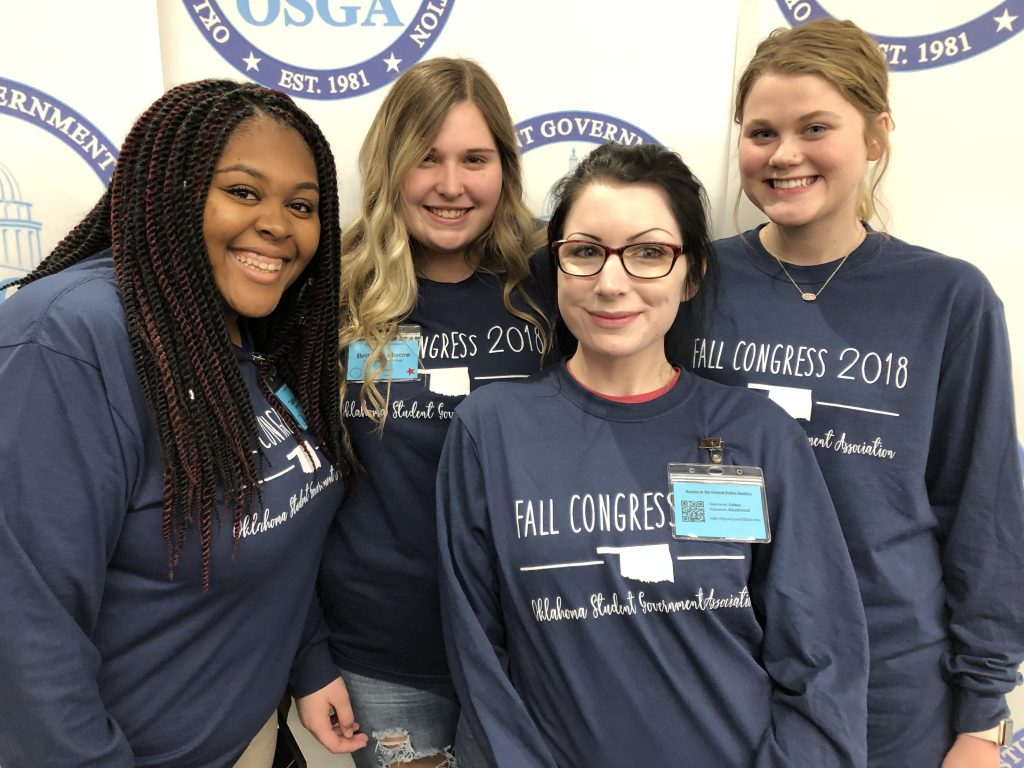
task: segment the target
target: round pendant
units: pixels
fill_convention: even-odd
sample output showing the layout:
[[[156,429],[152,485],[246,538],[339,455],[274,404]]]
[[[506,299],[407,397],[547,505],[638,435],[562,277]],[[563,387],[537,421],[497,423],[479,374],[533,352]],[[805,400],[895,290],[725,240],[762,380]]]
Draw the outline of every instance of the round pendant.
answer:
[[[803,292],[800,297],[806,302],[812,302],[816,300],[817,296],[815,293],[807,292]]]

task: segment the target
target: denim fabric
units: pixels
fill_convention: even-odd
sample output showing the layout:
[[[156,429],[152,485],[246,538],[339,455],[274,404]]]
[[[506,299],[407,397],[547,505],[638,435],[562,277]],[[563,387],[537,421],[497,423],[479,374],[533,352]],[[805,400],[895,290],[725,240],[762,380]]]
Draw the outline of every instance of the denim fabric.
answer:
[[[368,746],[351,755],[358,768],[380,768],[431,755],[445,756],[449,762],[439,764],[453,768],[452,751],[460,709],[451,683],[419,684],[415,687],[369,677],[344,670],[339,671],[347,686],[356,721],[360,724],[360,730],[370,736]]]

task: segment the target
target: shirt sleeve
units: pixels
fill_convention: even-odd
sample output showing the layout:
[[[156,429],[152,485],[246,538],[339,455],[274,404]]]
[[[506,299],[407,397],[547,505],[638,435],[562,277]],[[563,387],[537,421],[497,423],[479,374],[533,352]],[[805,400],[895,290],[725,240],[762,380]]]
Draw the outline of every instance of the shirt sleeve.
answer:
[[[331,657],[328,646],[328,633],[318,597],[314,594],[311,600],[302,637],[292,665],[289,684],[292,694],[297,698],[316,692],[338,677],[340,672]]]
[[[865,766],[867,758],[867,712],[868,644],[866,621],[854,570],[831,499],[803,431],[795,423],[771,445],[772,461],[766,461],[765,481],[772,531],[771,545],[757,545],[749,583],[752,602],[764,629],[762,661],[772,683],[772,724],[754,762],[757,768],[811,768]]]
[[[943,661],[943,675],[955,691],[954,726],[959,733],[988,729],[1010,713],[1004,697],[1019,681],[1018,669],[1024,657],[1024,513],[1021,470],[1015,426],[1008,337],[1001,306],[975,313],[971,321],[956,328],[962,335],[947,346],[940,375],[927,472],[928,496],[941,524],[943,573],[947,594],[951,647]]]
[[[134,758],[124,733],[105,709],[97,682],[102,659],[92,640],[100,610],[108,561],[112,557],[128,506],[130,491],[129,473],[119,437],[118,416],[109,405],[100,372],[94,365],[33,343],[0,348],[0,465],[5,475],[0,487],[0,581],[4,586],[4,598],[0,602],[0,680],[4,713],[0,720],[0,762],[7,768],[26,768],[45,765],[115,768],[134,766]]]
[[[437,485],[437,510],[440,551],[439,570],[443,629],[453,680],[467,724],[480,752],[489,760],[482,766],[467,764],[466,768],[558,768],[534,722],[510,680],[494,548],[488,520],[485,483],[476,445],[457,414],[448,434],[439,467]],[[465,761],[460,753],[460,767]]]

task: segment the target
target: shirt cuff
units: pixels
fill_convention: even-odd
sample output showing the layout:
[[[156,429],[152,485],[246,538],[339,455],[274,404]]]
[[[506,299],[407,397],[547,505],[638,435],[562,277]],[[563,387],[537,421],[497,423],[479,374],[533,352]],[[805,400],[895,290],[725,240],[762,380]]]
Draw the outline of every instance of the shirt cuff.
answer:
[[[1011,715],[1004,695],[983,694],[963,689],[958,689],[955,694],[954,726],[957,733],[967,733],[985,731],[998,724],[1000,720]]]
[[[294,660],[289,679],[289,684],[293,697],[299,698],[319,690],[340,676],[338,667],[332,659],[326,642],[318,642],[312,644],[301,652]]]

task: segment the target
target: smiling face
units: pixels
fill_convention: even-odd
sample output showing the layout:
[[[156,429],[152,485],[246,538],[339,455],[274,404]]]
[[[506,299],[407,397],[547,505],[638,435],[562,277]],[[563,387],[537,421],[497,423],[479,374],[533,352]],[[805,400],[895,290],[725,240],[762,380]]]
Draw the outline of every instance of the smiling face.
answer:
[[[317,250],[320,234],[318,179],[314,159],[303,138],[292,128],[265,117],[257,117],[242,123],[231,136],[215,168],[204,211],[203,234],[216,285],[225,302],[229,329],[233,341],[240,344],[237,317],[265,317],[276,308],[284,292],[301,274]]]
[[[823,227],[825,231],[842,232],[856,222],[858,191],[869,160],[877,160],[881,153],[880,143],[866,138],[864,116],[830,83],[819,75],[766,73],[753,84],[743,106],[738,166],[745,195],[779,227]],[[888,115],[880,115],[879,122],[887,126]]]
[[[580,344],[572,361],[574,372],[583,368],[627,369],[633,372],[653,371],[665,364],[664,339],[674,320],[685,292],[686,258],[678,258],[669,275],[655,279],[634,278],[626,274],[619,256],[610,256],[599,274],[587,277],[571,276],[558,271],[558,307],[565,324]],[[665,193],[658,187],[641,184],[624,185],[599,181],[584,187],[568,212],[563,230],[563,239],[582,239],[613,247],[640,242],[656,242],[683,245],[682,232],[671,211]]]
[[[418,245],[418,252],[433,260],[464,259],[467,247],[490,228],[502,190],[502,168],[497,146],[480,109],[471,101],[462,101],[450,109],[427,156],[406,175],[402,187],[402,214],[409,233]]]

